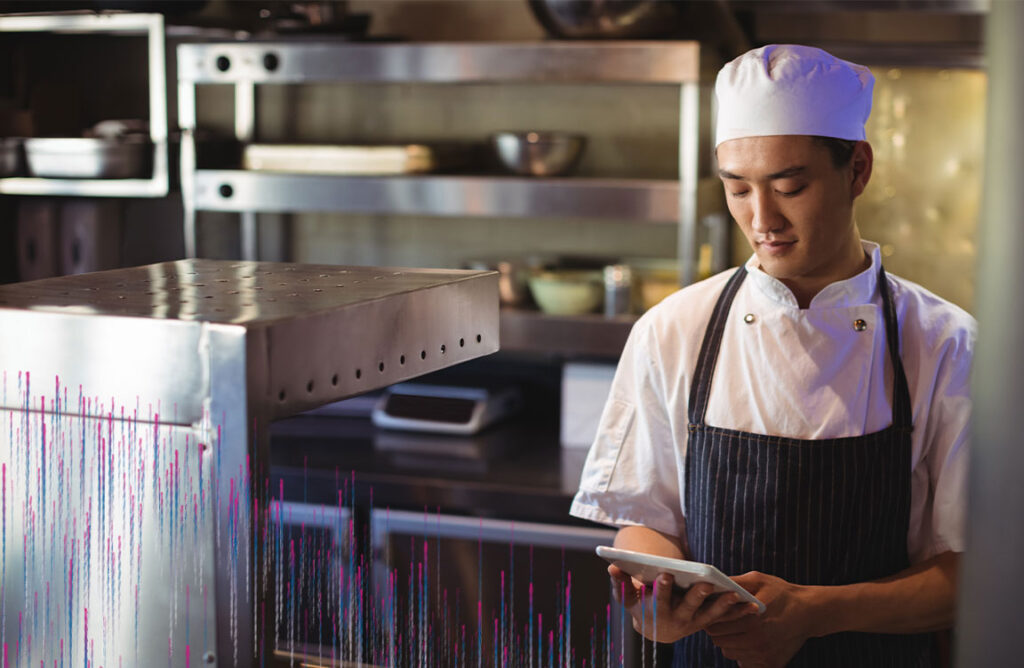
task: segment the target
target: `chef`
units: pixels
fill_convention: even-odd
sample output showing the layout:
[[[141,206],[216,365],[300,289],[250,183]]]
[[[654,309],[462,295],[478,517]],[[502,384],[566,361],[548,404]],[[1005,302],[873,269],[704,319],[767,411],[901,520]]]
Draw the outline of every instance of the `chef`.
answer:
[[[930,666],[934,659],[934,631],[952,626],[959,557],[964,547],[965,476],[971,404],[968,382],[977,324],[966,312],[913,283],[884,271],[879,246],[860,238],[853,205],[869,183],[874,155],[863,130],[871,108],[873,78],[868,69],[805,46],[772,45],[750,51],[724,66],[717,78],[716,156],[729,210],[754,251],[746,264],[680,290],[646,313],[630,332],[570,513],[619,527],[615,547],[713,564],[768,606],[761,616],[734,594],[709,596],[710,586],[701,583],[684,592],[664,573],[647,589],[614,566],[609,567],[614,591],[644,636],[675,644],[676,666]]]

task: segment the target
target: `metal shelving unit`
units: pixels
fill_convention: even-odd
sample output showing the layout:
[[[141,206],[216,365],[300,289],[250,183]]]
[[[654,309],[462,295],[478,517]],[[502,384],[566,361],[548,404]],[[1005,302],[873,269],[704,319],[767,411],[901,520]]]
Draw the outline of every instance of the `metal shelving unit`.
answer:
[[[186,256],[196,256],[196,211],[229,211],[241,214],[242,259],[257,259],[256,212],[337,211],[404,215],[586,218],[627,221],[633,224],[677,224],[681,283],[691,283],[695,275],[702,222],[697,206],[700,195],[718,187],[717,180],[699,178],[702,95],[702,70],[707,68],[698,42],[601,42],[361,44],[263,41],[184,44],[178,47],[178,118],[183,131],[181,169]],[[243,142],[254,140],[256,84],[328,83],[534,83],[653,84],[679,87],[679,179],[546,178],[464,175],[362,177],[197,169],[194,139],[196,127],[196,92],[198,85],[227,84],[234,85],[236,138]],[[590,340],[598,318],[553,319],[507,314],[502,317],[503,326],[515,327],[524,341],[532,339],[526,328],[577,328],[576,341]],[[577,353],[616,355],[624,338],[621,323],[596,329],[614,333]],[[715,258],[726,257],[727,234],[711,231]]]
[[[88,197],[163,197],[169,190],[167,96],[164,18],[161,14],[68,12],[49,14],[0,16],[0,32],[45,32],[79,34],[140,35],[147,36],[149,112],[149,130],[154,152],[152,177],[145,179],[55,179],[31,177],[0,178],[0,194],[15,195],[62,195]]]

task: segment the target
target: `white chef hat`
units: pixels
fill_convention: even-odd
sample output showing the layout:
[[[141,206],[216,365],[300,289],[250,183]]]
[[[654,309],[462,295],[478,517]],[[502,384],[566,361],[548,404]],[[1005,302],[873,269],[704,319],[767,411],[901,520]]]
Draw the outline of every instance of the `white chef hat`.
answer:
[[[850,140],[865,140],[864,125],[871,111],[874,77],[866,67],[839,59],[818,48],[798,45],[769,45],[749,51],[725,65],[718,74],[715,88],[718,104],[715,146],[735,138],[776,135],[815,135]]]

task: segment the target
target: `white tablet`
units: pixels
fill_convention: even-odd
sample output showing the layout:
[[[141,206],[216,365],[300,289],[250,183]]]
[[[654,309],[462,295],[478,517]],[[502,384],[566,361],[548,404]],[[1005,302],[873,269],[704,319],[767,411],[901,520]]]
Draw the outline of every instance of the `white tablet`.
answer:
[[[713,593],[736,592],[741,600],[758,605],[758,614],[765,612],[765,605],[750,593],[713,566],[703,563],[665,557],[605,546],[598,546],[595,551],[600,556],[642,582],[652,583],[660,573],[669,573],[673,575],[676,587],[687,588],[699,582],[709,583],[714,586]]]

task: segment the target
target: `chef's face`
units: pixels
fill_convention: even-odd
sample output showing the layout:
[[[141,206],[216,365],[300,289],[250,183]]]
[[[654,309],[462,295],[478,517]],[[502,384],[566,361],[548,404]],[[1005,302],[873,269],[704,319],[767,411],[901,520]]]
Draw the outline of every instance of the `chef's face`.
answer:
[[[849,164],[839,167],[834,164],[829,150],[811,137],[793,135],[741,138],[724,142],[717,148],[717,158],[729,209],[757,256],[763,270],[794,288],[801,285],[818,289],[834,281],[854,275],[863,268],[864,256],[858,231],[853,219],[853,201],[863,192],[871,173],[872,155],[869,143],[859,141]]]

